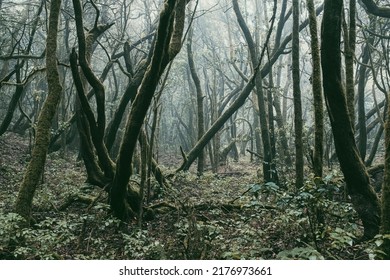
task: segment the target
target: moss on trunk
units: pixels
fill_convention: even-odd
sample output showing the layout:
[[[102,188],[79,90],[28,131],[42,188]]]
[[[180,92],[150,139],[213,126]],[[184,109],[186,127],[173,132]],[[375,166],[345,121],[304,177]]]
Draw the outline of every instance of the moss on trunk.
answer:
[[[341,169],[344,175],[351,201],[363,224],[364,228],[364,239],[371,239],[379,232],[380,218],[380,206],[378,198],[371,185],[369,179],[368,174],[359,154],[354,137],[354,133],[347,107],[346,97],[341,74],[341,54],[340,45],[342,14],[343,2],[338,0],[325,0],[324,14],[322,26],[322,36],[321,53],[323,77],[323,86],[326,103],[334,137],[335,146]]]
[[[182,21],[184,17],[185,11],[182,6],[186,4],[186,0],[166,0],[162,11],[160,15],[160,20],[158,28],[157,36],[153,50],[153,54],[151,62],[146,72],[137,94],[135,98],[127,121],[125,133],[120,148],[119,156],[117,162],[117,166],[113,181],[110,185],[110,204],[115,216],[122,220],[127,220],[130,216],[129,211],[137,211],[133,206],[127,204],[127,196],[130,195],[132,200],[137,199],[137,195],[127,189],[131,172],[132,159],[140,132],[145,118],[161,76],[169,62],[173,59],[180,49],[177,44],[178,40],[181,40],[182,30],[178,30],[183,27]],[[175,37],[180,35],[180,39]]]
[[[385,126],[385,151],[384,176],[384,180],[382,188],[382,198],[381,234],[384,235],[390,235],[390,111],[388,107],[387,112],[387,120]],[[384,254],[382,258],[386,259],[390,259],[390,239],[385,238],[383,245],[382,243],[381,249]]]
[[[49,27],[48,31],[46,49],[46,62],[48,90],[48,94],[38,118],[34,148],[33,148],[31,160],[28,165],[19,191],[15,207],[15,211],[29,221],[31,217],[31,210],[34,193],[42,175],[46,159],[47,152],[50,140],[50,131],[52,120],[55,114],[61,97],[62,89],[58,73],[56,52],[57,48],[57,34],[60,10],[61,0],[52,0],[50,8]]]

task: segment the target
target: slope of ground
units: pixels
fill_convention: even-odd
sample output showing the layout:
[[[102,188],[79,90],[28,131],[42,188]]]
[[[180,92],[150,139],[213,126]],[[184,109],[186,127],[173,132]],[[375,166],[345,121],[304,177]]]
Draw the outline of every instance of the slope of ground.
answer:
[[[155,198],[147,204],[142,222],[134,220],[125,225],[111,216],[105,192],[94,186],[86,184],[83,166],[72,154],[62,158],[56,153],[49,155],[43,180],[34,199],[34,217],[37,221],[31,228],[19,228],[19,216],[11,212],[28,158],[29,146],[27,141],[15,134],[7,134],[0,138],[1,165],[0,170],[0,259],[325,259],[362,259],[373,258],[375,251],[375,242],[363,243],[355,242],[362,229],[350,204],[343,199],[340,175],[335,171],[330,172],[322,182],[316,182],[309,176],[303,189],[295,190],[288,182],[288,176],[284,176],[286,188],[271,183],[263,185],[256,175],[257,164],[245,160],[222,167],[219,174],[206,173],[199,177],[191,173],[179,173],[170,180],[170,189],[159,190],[155,185]],[[131,181],[136,184],[139,179],[135,176]]]

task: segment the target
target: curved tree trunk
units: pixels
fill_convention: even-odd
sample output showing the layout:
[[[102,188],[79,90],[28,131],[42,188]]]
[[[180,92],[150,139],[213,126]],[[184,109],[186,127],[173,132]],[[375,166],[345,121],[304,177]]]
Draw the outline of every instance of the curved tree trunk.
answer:
[[[385,168],[384,181],[382,191],[382,219],[381,234],[387,237],[384,239],[384,243],[382,244],[381,249],[384,253],[384,256],[381,257],[385,259],[390,259],[390,240],[388,236],[390,233],[390,108],[387,107],[387,119],[385,127],[385,165],[384,163]],[[380,7],[372,0],[361,0],[365,5],[366,10],[371,13],[375,15],[387,18],[390,18],[390,8],[386,7]],[[387,102],[387,106],[390,106],[390,102]]]
[[[334,137],[335,146],[341,169],[344,175],[347,186],[348,194],[350,195],[354,208],[362,221],[364,228],[364,238],[372,238],[379,232],[380,218],[380,206],[379,201],[370,183],[366,169],[359,154],[354,138],[354,133],[348,112],[346,100],[345,92],[341,75],[341,58],[340,43],[343,1],[337,0],[326,0],[322,25],[322,34],[321,57],[323,76],[323,88],[328,112]]]
[[[157,36],[153,50],[153,55],[152,60],[146,72],[137,94],[132,105],[132,108],[128,117],[125,133],[120,148],[119,156],[117,162],[117,166],[114,178],[112,182],[109,186],[110,192],[110,204],[115,216],[122,220],[126,220],[132,215],[131,211],[136,212],[139,205],[129,205],[127,202],[128,195],[133,196],[137,196],[135,193],[129,194],[128,184],[130,176],[132,175],[131,167],[133,154],[137,143],[137,139],[161,76],[168,63],[175,57],[180,50],[183,31],[184,30],[185,10],[186,0],[165,0],[164,4],[164,8],[160,15],[160,19]],[[138,199],[132,199],[134,202]]]
[[[89,141],[82,144],[88,145],[92,142],[96,151],[96,153],[105,176],[111,179],[114,175],[114,164],[109,156],[108,151],[104,143],[104,136],[106,123],[105,108],[105,92],[104,87],[100,80],[94,74],[90,66],[90,61],[93,50],[93,43],[107,30],[114,24],[108,24],[101,26],[97,24],[98,20],[98,15],[96,18],[94,27],[85,34],[84,32],[83,13],[80,0],[73,0],[73,4],[75,15],[78,44],[79,44],[79,63],[85,78],[93,89],[96,101],[96,120],[93,112],[90,106],[84,89],[85,83],[79,76],[79,72],[77,68],[77,55],[75,49],[73,48],[70,58],[72,65],[72,73],[77,90],[81,106],[88,122],[86,124],[89,128],[92,141]],[[84,158],[84,161],[89,160]]]
[[[59,18],[60,14],[61,0],[52,0],[50,8],[49,25],[46,46],[46,63],[48,90],[48,94],[38,118],[35,143],[32,153],[31,160],[28,165],[19,191],[15,206],[15,211],[22,216],[29,222],[31,217],[31,207],[35,191],[41,177],[45,163],[50,137],[51,122],[56,112],[62,92],[62,88],[57,67],[57,59],[56,55],[57,45],[57,34]]]
[[[191,28],[188,34],[187,49],[188,60],[190,72],[195,85],[196,92],[197,108],[197,122],[198,134],[197,141],[203,136],[204,132],[204,119],[203,100],[204,98],[200,80],[196,70],[193,55],[192,49],[192,45],[193,29]],[[204,170],[204,161],[205,163],[204,154],[203,150],[199,152],[198,160],[197,171],[200,176]]]

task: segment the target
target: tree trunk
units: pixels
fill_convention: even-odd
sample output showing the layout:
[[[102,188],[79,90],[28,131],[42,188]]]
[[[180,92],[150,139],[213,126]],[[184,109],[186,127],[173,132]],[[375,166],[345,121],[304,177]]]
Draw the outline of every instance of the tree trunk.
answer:
[[[364,162],[365,160],[367,148],[367,128],[366,124],[365,101],[365,89],[367,77],[367,65],[369,61],[370,57],[369,51],[370,44],[373,41],[369,39],[366,43],[363,50],[363,54],[362,61],[360,65],[358,76],[359,76],[358,87],[358,117],[359,137],[358,146],[361,158]]]
[[[237,114],[236,114],[230,118],[230,137],[233,141],[234,142],[233,146],[231,150],[231,154],[235,162],[239,160],[239,154],[237,146],[237,126],[236,122],[237,118]],[[250,130],[250,132],[251,150],[253,150],[254,146],[253,144],[254,140],[252,125],[249,121],[248,123]],[[252,162],[252,158],[251,156],[251,160]]]
[[[125,91],[114,114],[112,119],[108,126],[107,132],[105,138],[105,142],[108,150],[111,151],[113,147],[118,130],[122,122],[123,116],[130,101],[134,99],[135,96],[145,74],[146,68],[149,63],[149,58],[146,63],[141,62],[135,74],[129,82]]]
[[[344,33],[345,43],[344,41],[345,55],[345,62],[346,84],[346,97],[348,110],[352,124],[356,123],[355,122],[355,107],[354,109],[355,101],[355,92],[354,85],[355,87],[354,70],[355,49],[356,43],[356,0],[350,0],[349,11],[349,29],[345,23]]]
[[[256,150],[257,153],[260,154],[262,153],[262,147],[260,131],[260,127],[258,115],[258,111],[256,109],[257,107],[254,103],[253,106],[253,125],[255,142]],[[251,162],[253,158],[251,154]],[[259,161],[259,159],[256,159],[256,161]],[[243,151],[245,152],[245,148]]]
[[[17,64],[15,67],[16,77],[16,81],[19,85],[16,86],[15,92],[12,97],[10,102],[5,116],[0,126],[0,136],[4,134],[7,130],[11,122],[16,108],[20,99],[23,94],[24,90],[24,86],[20,85],[21,81],[20,76],[20,69],[24,63],[20,64]]]
[[[387,109],[388,107],[386,103],[385,109],[383,114],[383,118],[385,118],[379,123],[380,127],[379,127],[377,132],[373,143],[371,149],[370,153],[365,163],[365,164],[367,167],[371,166],[374,159],[379,146],[379,144],[382,138],[383,133],[385,130],[385,123],[387,115]],[[379,106],[377,109],[379,114],[378,119],[382,118],[382,117],[379,112]]]
[[[36,133],[35,144],[32,153],[31,160],[28,165],[19,191],[15,206],[15,211],[27,220],[28,224],[30,222],[32,202],[36,188],[42,175],[46,159],[47,152],[50,139],[50,133],[51,123],[59,104],[62,92],[62,87],[59,79],[59,75],[57,67],[57,59],[56,55],[57,47],[58,24],[60,14],[61,0],[52,0],[50,8],[49,26],[46,44],[46,66],[48,89],[48,94],[38,118]]]
[[[19,101],[22,95],[23,95],[24,89],[26,85],[21,85],[21,77],[20,79],[21,70],[25,64],[25,59],[15,65],[14,70],[10,73],[16,73],[16,81],[18,84],[16,87],[14,95],[13,95],[8,107],[7,112],[3,121],[0,126],[0,136],[4,134],[7,130],[12,120],[14,112]],[[27,54],[30,52],[33,45],[34,39],[37,29],[39,22],[40,16],[43,10],[44,5],[44,1],[41,2],[34,20],[32,23],[31,32],[29,36],[29,40],[25,52]],[[5,82],[12,77],[9,75],[4,78],[1,82]],[[0,89],[3,84],[4,83],[0,83]],[[5,67],[1,70],[4,70],[9,67]],[[4,77],[0,76],[0,80]],[[7,62],[6,66],[9,63]]]
[[[300,71],[299,36],[299,0],[293,0],[293,31],[292,54],[292,68],[293,86],[294,108],[294,116],[295,138],[295,146],[296,158],[295,165],[296,177],[295,186],[297,189],[303,186],[304,176],[303,170],[304,168],[303,143],[303,131],[302,108],[301,100],[300,79]]]
[[[375,159],[376,153],[378,150],[379,144],[382,138],[384,130],[384,126],[381,124],[380,124],[375,136],[374,141],[372,144],[371,148],[370,153],[367,158],[365,162],[366,167],[370,167]]]
[[[323,102],[322,91],[321,68],[318,34],[317,33],[317,23],[314,6],[313,0],[307,0],[307,6],[309,13],[310,28],[311,40],[311,49],[313,65],[312,80],[313,99],[314,105],[315,136],[314,145],[313,162],[314,176],[322,178],[323,170],[323,161],[324,133]]]
[[[273,181],[277,178],[276,174],[276,170],[272,169],[273,158],[272,157],[272,151],[269,126],[268,127],[267,109],[264,94],[262,81],[262,77],[260,75],[256,75],[255,80],[256,90],[259,112],[261,135],[262,142],[263,146],[263,153],[264,157],[263,164],[263,176],[265,182]],[[233,0],[233,7],[240,27],[243,32],[246,41],[248,45],[248,49],[250,54],[250,59],[253,70],[258,62],[257,47],[254,40],[244,19],[241,13],[237,0]]]
[[[127,204],[128,188],[128,184],[131,173],[132,158],[137,143],[137,139],[161,76],[168,63],[175,57],[180,50],[185,17],[185,0],[165,0],[163,10],[160,15],[160,19],[157,36],[153,50],[153,55],[152,60],[146,72],[137,94],[135,97],[127,122],[125,133],[120,148],[115,175],[113,180],[109,187],[110,191],[110,204],[115,216],[122,220],[127,220],[131,215],[131,210],[137,211]],[[136,196],[133,192],[131,195]]]
[[[80,139],[80,155],[84,161],[84,165],[86,169],[87,177],[87,182],[98,186],[103,187],[109,182],[109,178],[105,177],[100,167],[94,151],[90,133],[90,128],[83,112],[78,108],[79,111],[76,116],[77,120],[77,124],[78,132]],[[81,105],[76,104],[77,108]]]
[[[384,175],[384,180],[382,188],[382,208],[381,215],[382,213],[381,222],[381,226],[380,233],[385,236],[386,234],[388,238],[384,238],[384,242],[381,246],[381,250],[385,254],[381,258],[389,260],[390,258],[390,237],[389,239],[390,231],[390,108],[389,101],[387,111],[387,120],[385,126],[385,152]]]
[[[276,94],[273,99],[273,104],[275,111],[275,120],[277,124],[278,128],[278,135],[281,148],[278,152],[283,160],[285,167],[289,168],[293,165],[293,161],[291,157],[287,135],[287,132],[285,124],[285,119],[283,116],[281,104],[281,98],[286,99],[287,92],[284,88],[282,94]],[[277,84],[276,86],[280,88],[281,86],[282,69],[282,65],[283,61],[281,60],[278,68],[277,75]],[[290,78],[292,72],[288,70],[287,74],[288,74],[287,80],[285,86],[289,85]],[[279,90],[282,91],[282,89]]]
[[[84,32],[83,13],[80,0],[73,0],[73,4],[76,22],[77,37],[79,46],[79,63],[85,78],[89,85],[93,88],[96,102],[96,120],[93,112],[85,93],[85,81],[84,84],[79,76],[79,72],[77,68],[77,55],[74,47],[70,56],[72,72],[81,106],[88,122],[90,133],[99,162],[106,177],[111,179],[114,175],[114,164],[109,155],[106,147],[104,143],[104,136],[106,123],[105,102],[105,92],[104,87],[100,80],[94,74],[90,66],[90,62],[93,50],[93,43],[107,30],[114,24],[108,24],[101,26],[97,24],[98,16],[96,19],[94,27],[85,34]],[[90,141],[83,144],[86,145],[90,144]]]
[[[273,72],[271,68],[269,76],[269,88],[267,91],[268,114],[269,130],[270,143],[271,157],[270,170],[272,173],[272,181],[276,183],[277,184],[279,184],[279,180],[278,173],[276,168],[276,164],[275,159],[277,157],[276,148],[275,126],[274,123],[275,119],[274,112],[274,89]]]
[[[323,88],[328,112],[334,137],[335,147],[340,164],[340,166],[345,178],[347,189],[353,205],[363,223],[364,230],[364,234],[363,238],[372,238],[379,232],[380,218],[380,208],[379,201],[370,183],[366,169],[360,157],[354,138],[354,133],[348,112],[346,100],[345,92],[341,75],[341,56],[340,45],[342,13],[343,3],[339,0],[326,0],[322,25],[322,34],[321,55],[323,78]]]
[[[188,60],[191,76],[194,82],[196,91],[197,111],[197,127],[198,131],[197,140],[198,140],[203,136],[204,132],[204,119],[203,100],[204,98],[201,86],[201,83],[196,70],[194,60],[193,58],[192,45],[193,29],[191,28],[188,34],[187,49]],[[203,150],[199,152],[198,160],[197,171],[200,176],[204,172],[204,152]]]

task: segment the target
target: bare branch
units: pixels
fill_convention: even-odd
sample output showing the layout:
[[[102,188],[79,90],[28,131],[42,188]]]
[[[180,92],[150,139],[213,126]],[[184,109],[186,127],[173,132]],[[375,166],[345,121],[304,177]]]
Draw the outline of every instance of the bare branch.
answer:
[[[390,8],[386,7],[379,6],[372,0],[360,0],[360,5],[369,13],[377,16],[386,18],[390,18]]]

